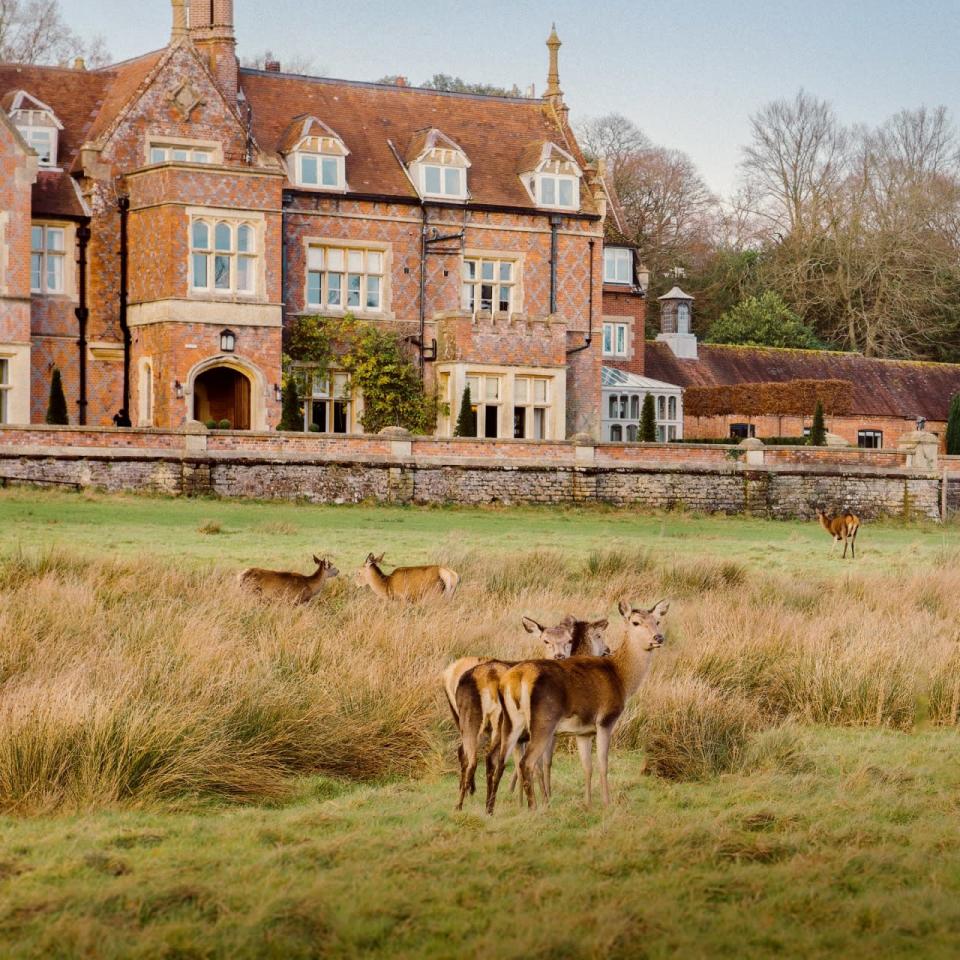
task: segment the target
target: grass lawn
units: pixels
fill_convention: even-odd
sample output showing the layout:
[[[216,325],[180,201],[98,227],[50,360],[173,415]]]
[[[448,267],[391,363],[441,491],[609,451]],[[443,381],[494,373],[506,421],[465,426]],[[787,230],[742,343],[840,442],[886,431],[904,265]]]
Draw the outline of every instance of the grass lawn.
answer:
[[[0,490],[0,958],[954,958],[960,949],[960,575],[956,574],[957,528],[868,522],[856,564],[832,557],[828,537],[815,524],[601,510],[335,507]],[[521,607],[547,616],[578,602],[598,614],[633,590],[651,602],[670,593],[674,607],[660,669],[638,695],[638,713],[707,748],[757,710],[760,738],[793,737],[791,750],[699,780],[675,782],[644,774],[644,752],[614,748],[611,775],[615,802],[584,809],[579,764],[565,747],[556,766],[554,805],[533,814],[521,812],[504,790],[493,818],[485,817],[479,795],[455,813],[455,762],[437,675],[454,650],[522,654]],[[341,581],[329,599],[292,611],[261,603],[212,566],[230,570],[252,564],[306,569],[313,553],[330,555],[346,575],[371,549],[397,564],[460,557],[471,574],[452,603],[393,608]],[[134,784],[186,750],[189,776],[201,780],[215,765],[254,772],[277,757],[257,753],[258,735],[299,771],[290,791],[230,794],[179,789],[129,801],[92,802],[115,762],[117,782]],[[353,755],[336,745],[363,730],[370,770],[401,770],[404,776],[360,782],[352,762],[331,768],[309,758]],[[60,781],[70,784],[61,804],[31,809],[29,793]],[[410,765],[377,767],[388,744]],[[258,802],[230,803],[223,796],[258,796]]]
[[[454,780],[357,787],[320,779],[303,781],[297,802],[281,807],[109,811],[39,820],[0,820],[0,941],[4,958],[249,957],[624,957],[955,957],[960,939],[960,772],[955,735],[815,730],[807,732],[808,771],[719,777],[708,783],[670,784],[642,775],[638,755],[617,755],[613,768],[615,804],[607,811],[582,807],[580,770],[569,756],[560,762],[557,800],[550,811],[520,814],[509,801],[491,821],[482,814],[477,797],[462,814],[453,814]]]
[[[214,500],[179,500],[22,490],[0,491],[0,514],[4,549],[59,547],[88,555],[151,556],[234,567],[277,564],[305,570],[313,552],[331,556],[343,571],[353,571],[369,551],[386,552],[388,563],[436,562],[437,557],[465,549],[477,549],[504,556],[551,548],[582,557],[599,549],[646,548],[660,560],[691,556],[724,558],[769,571],[815,573],[832,559],[828,536],[814,523],[777,522],[739,517],[708,517],[678,513],[650,514],[600,508],[425,508],[377,506],[335,506]],[[960,543],[953,529],[932,524],[866,523],[860,533],[858,570],[887,571],[899,563],[912,566],[938,562],[945,547]],[[217,535],[200,532],[208,524],[220,526]]]

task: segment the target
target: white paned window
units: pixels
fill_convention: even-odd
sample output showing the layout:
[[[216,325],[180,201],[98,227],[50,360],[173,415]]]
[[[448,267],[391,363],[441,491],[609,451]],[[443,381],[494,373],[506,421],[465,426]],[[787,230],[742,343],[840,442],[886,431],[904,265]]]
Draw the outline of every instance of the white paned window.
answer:
[[[45,225],[33,225],[31,232],[31,293],[59,294],[64,292],[65,237],[65,228]]]
[[[307,303],[309,307],[336,312],[384,312],[384,285],[385,255],[382,250],[357,249],[321,246],[310,246],[307,253]]]
[[[218,220],[196,219],[191,226],[191,285],[193,290],[231,294],[251,295],[256,292],[258,259],[256,227],[247,223]]]
[[[423,193],[432,196],[442,196],[454,198],[463,198],[465,194],[464,182],[465,169],[435,164],[424,164],[423,169]]]
[[[603,355],[614,357],[627,357],[629,352],[628,323],[603,323]]]
[[[633,255],[631,250],[624,248],[605,248],[604,253],[604,282],[611,284],[633,284]]]
[[[304,430],[310,432],[347,434],[350,428],[351,385],[347,373],[333,372],[326,376],[321,376],[308,370],[306,374],[306,384],[304,410]]]
[[[500,434],[500,414],[502,402],[502,378],[497,376],[467,375],[467,384],[470,388],[471,406],[474,416],[475,428],[474,435],[478,437],[497,438]]]
[[[203,148],[184,145],[168,144],[150,144],[150,164],[169,162],[183,162],[205,164],[214,163],[214,151],[210,148]]]
[[[677,308],[677,332],[680,334],[690,334],[690,322],[691,316],[690,305],[686,303],[680,303]]]
[[[465,259],[463,265],[462,309],[468,312],[488,311],[494,313],[512,313],[516,310],[515,294],[517,265],[514,261],[486,259]]]
[[[537,176],[537,199],[539,205],[547,207],[567,209],[579,209],[580,204],[579,191],[579,179],[574,177],[542,173]]]
[[[10,359],[0,358],[0,424],[6,424],[8,421],[8,395],[11,389],[10,378]]]
[[[298,181],[300,185],[315,187],[325,187],[333,189],[342,189],[344,185],[344,159],[339,157],[300,153],[297,158]]]
[[[547,440],[550,402],[549,378],[535,377],[516,377],[514,381],[514,439]]]
[[[56,117],[46,110],[18,109],[12,112],[13,122],[30,147],[37,153],[40,167],[53,167],[57,165],[59,126]]]

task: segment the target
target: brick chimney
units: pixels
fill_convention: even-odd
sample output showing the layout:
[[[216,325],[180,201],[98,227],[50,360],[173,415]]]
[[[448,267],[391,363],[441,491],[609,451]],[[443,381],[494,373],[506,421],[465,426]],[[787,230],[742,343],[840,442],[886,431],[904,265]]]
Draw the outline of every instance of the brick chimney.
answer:
[[[281,73],[281,62],[275,59],[267,59],[264,64],[264,68],[266,72]]]
[[[236,56],[236,42],[234,30],[233,0],[189,0],[189,34],[199,52],[207,59],[211,69],[222,91],[231,104],[236,104],[239,85],[239,68]]]

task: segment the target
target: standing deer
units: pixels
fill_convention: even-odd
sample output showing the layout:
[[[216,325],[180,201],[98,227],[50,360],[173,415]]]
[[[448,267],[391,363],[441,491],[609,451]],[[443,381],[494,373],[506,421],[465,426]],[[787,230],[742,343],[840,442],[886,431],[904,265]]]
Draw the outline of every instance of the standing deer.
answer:
[[[330,561],[313,556],[313,560],[318,569],[311,575],[305,575],[294,572],[284,572],[255,568],[246,569],[237,577],[240,585],[266,597],[290,600],[297,604],[306,604],[320,593],[325,582],[338,576],[339,572]]]
[[[492,659],[464,658],[450,665],[444,673],[444,682],[448,700],[461,736],[461,744],[458,749],[461,771],[459,800],[456,809],[461,810],[467,792],[474,793],[480,739],[486,730],[489,737],[487,768],[488,792],[492,768],[491,758],[499,741],[501,706],[499,696],[499,682],[502,676],[518,663]],[[567,615],[556,627],[546,628],[531,618],[525,616],[521,621],[527,632],[540,637],[546,646],[548,657],[559,660],[582,655],[605,656],[610,652],[603,636],[609,621],[584,622]],[[541,786],[546,796],[550,784],[541,779]]]
[[[398,567],[389,575],[383,573],[381,568],[384,558],[384,553],[377,557],[370,553],[355,575],[355,582],[358,587],[369,586],[377,596],[386,599],[422,600],[432,594],[450,599],[455,594],[460,582],[460,576],[452,570],[436,565],[412,567]]]
[[[851,550],[851,558],[856,559],[856,539],[860,526],[860,520],[856,515],[848,511],[831,518],[822,511],[818,511],[817,515],[820,524],[832,538],[834,542],[834,551],[839,543],[843,542],[843,552],[842,559],[846,559],[848,542]]]
[[[500,681],[500,694],[503,706],[498,759],[487,798],[487,812],[493,814],[497,792],[507,758],[525,733],[529,736],[529,743],[520,763],[520,777],[529,808],[536,809],[536,800],[532,776],[534,768],[552,750],[556,734],[571,734],[575,736],[586,780],[585,797],[587,805],[591,802],[592,778],[592,743],[596,737],[601,786],[605,805],[610,799],[607,774],[609,747],[613,733],[629,699],[640,687],[651,665],[653,655],[665,642],[660,626],[669,608],[668,601],[662,601],[649,610],[639,609],[621,600],[619,610],[625,621],[625,638],[620,647],[608,658],[574,658],[562,661],[528,661],[508,670]]]

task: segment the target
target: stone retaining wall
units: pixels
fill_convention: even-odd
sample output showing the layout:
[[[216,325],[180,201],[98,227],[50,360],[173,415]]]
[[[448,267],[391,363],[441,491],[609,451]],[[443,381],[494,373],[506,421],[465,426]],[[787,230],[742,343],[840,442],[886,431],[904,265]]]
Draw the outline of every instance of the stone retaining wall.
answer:
[[[900,516],[940,518],[942,472],[925,472],[892,465],[889,451],[880,465],[849,452],[833,461],[825,454],[803,462],[764,461],[763,451],[713,447],[701,461],[677,458],[678,447],[638,447],[643,457],[605,456],[606,448],[568,444],[518,444],[514,458],[509,442],[497,441],[486,457],[476,453],[486,449],[481,441],[443,441],[443,457],[429,456],[432,441],[368,437],[353,446],[347,437],[274,447],[277,437],[231,447],[217,442],[221,436],[179,435],[179,450],[161,433],[157,446],[131,444],[129,431],[115,432],[119,443],[111,448],[106,430],[99,446],[89,442],[94,431],[59,434],[62,441],[88,441],[59,446],[31,443],[39,434],[33,429],[26,445],[10,444],[8,431],[0,429],[0,482],[18,482],[185,495],[209,494],[260,499],[303,499],[318,503],[388,502],[392,503],[533,504],[607,503],[625,507],[679,509],[781,518],[812,518],[817,508],[853,510],[863,517]],[[143,432],[137,438],[148,441],[153,434]]]

